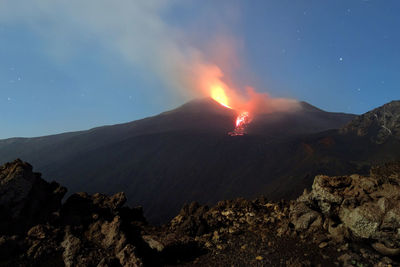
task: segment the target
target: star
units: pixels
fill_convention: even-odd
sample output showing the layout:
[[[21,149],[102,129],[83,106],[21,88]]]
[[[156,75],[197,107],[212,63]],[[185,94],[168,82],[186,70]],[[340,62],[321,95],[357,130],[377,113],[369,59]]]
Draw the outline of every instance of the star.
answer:
[[[339,61],[343,61],[343,58],[341,57],[340,56]]]

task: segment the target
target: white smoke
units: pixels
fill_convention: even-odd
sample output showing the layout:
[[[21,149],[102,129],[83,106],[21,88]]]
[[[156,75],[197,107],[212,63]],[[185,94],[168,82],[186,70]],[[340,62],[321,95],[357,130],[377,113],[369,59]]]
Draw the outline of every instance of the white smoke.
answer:
[[[47,52],[56,57],[63,57],[67,53],[75,52],[68,44],[76,42],[89,36],[100,45],[119,55],[131,64],[145,69],[162,81],[164,85],[185,99],[200,96],[209,96],[211,87],[217,85],[230,89],[229,97],[240,106],[244,106],[248,109],[260,112],[271,112],[289,109],[293,109],[297,106],[297,102],[292,100],[271,98],[266,94],[259,94],[254,91],[240,90],[233,85],[227,86],[224,80],[224,73],[220,67],[226,70],[240,66],[235,47],[237,42],[234,37],[216,33],[216,40],[207,40],[209,45],[213,42],[213,48],[207,50],[210,55],[206,55],[198,47],[191,44],[187,35],[184,31],[165,22],[162,15],[176,5],[189,2],[178,0],[10,0],[0,0],[0,23],[22,24],[29,27],[48,43]],[[213,57],[213,62],[206,61],[206,56]]]
[[[120,54],[123,58],[131,63],[151,71],[169,88],[177,90],[186,97],[192,97],[199,93],[198,82],[198,70],[209,67],[218,68],[212,64],[205,62],[202,52],[189,44],[182,31],[167,24],[162,18],[162,13],[178,2],[169,0],[49,0],[0,0],[0,22],[7,23],[23,24],[28,26],[43,38],[50,44],[49,51],[60,58],[69,48],[65,44],[91,35],[99,44],[112,51]]]

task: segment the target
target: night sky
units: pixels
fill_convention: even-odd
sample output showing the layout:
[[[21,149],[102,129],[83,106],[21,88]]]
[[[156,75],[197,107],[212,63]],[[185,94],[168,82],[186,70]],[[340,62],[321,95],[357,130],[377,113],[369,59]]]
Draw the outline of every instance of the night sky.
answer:
[[[360,114],[392,100],[400,100],[400,1],[396,0],[311,0],[305,1],[281,0],[237,1],[227,0],[167,1],[89,0],[36,0],[0,0],[0,138],[19,136],[38,136],[85,129],[102,125],[126,122],[157,114],[180,105],[198,95],[178,78],[199,75],[184,68],[200,55],[201,61],[219,66],[227,79],[238,87],[251,86],[260,92],[267,92],[273,97],[291,98],[306,101],[325,110]]]

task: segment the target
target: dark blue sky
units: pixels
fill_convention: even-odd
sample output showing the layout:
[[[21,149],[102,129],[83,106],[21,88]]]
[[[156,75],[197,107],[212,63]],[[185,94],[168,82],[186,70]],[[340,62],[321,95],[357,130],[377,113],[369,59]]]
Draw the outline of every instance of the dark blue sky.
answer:
[[[128,0],[114,1],[110,7],[107,0],[87,1],[96,7],[77,1],[67,1],[62,5],[53,4],[51,0],[43,0],[37,5],[25,0],[25,5],[16,5],[13,0],[4,0],[0,6],[0,138],[19,136],[36,136],[85,129],[106,124],[125,122],[156,114],[179,105],[191,97],[182,93],[182,88],[175,90],[170,73],[171,69],[182,65],[175,63],[175,55],[180,58],[182,51],[197,49],[208,62],[219,65],[221,58],[213,62],[214,40],[222,36],[234,47],[237,66],[232,70],[223,70],[230,79],[241,86],[249,85],[274,97],[287,97],[306,101],[328,111],[340,111],[360,114],[392,100],[400,98],[400,15],[400,2],[395,0],[377,1],[358,0],[306,1],[263,0],[255,1],[151,1],[150,5]]]

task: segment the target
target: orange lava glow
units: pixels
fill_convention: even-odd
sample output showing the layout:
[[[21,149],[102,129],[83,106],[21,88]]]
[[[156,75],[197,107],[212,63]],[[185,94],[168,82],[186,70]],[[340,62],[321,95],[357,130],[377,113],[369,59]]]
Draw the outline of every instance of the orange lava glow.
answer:
[[[241,127],[242,125],[247,123],[248,122],[249,114],[249,113],[245,111],[240,114],[239,115],[236,120],[236,127]]]
[[[239,114],[236,120],[236,126],[233,131],[229,132],[228,134],[231,136],[242,136],[246,134],[246,129],[248,125],[251,121],[251,118],[249,112],[245,111]]]
[[[232,109],[233,108],[229,106],[228,98],[226,94],[224,89],[220,85],[216,85],[211,88],[211,97],[216,101],[222,105],[228,108]]]
[[[212,100],[213,99],[220,104],[230,109],[235,109],[238,111],[238,115],[236,119],[235,127],[232,132],[227,133],[232,136],[237,136],[244,135],[247,126],[250,122],[250,115],[248,111],[244,111],[243,112],[241,108],[236,109],[235,106],[232,106],[231,102],[234,103],[234,101],[230,101],[230,100],[225,90],[224,91],[224,86],[220,85],[211,86],[210,92]]]

